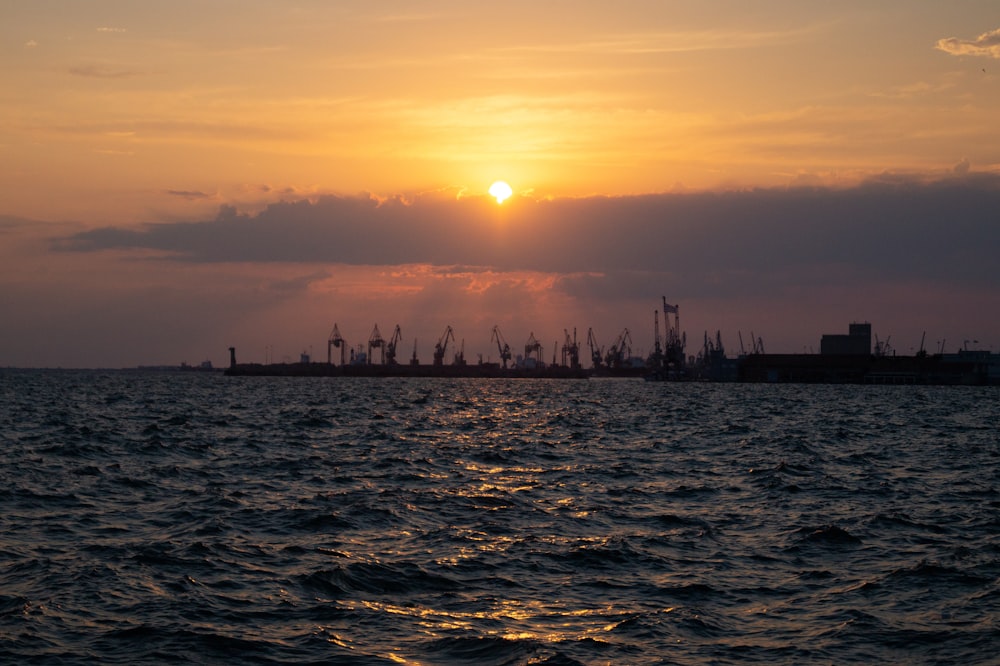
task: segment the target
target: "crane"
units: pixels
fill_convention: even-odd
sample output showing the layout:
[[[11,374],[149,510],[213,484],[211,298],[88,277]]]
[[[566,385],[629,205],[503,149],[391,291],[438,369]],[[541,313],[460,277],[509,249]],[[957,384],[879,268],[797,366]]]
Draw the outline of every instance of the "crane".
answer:
[[[576,335],[576,328],[571,339],[567,329],[564,329],[565,341],[562,347],[562,366],[576,369],[580,369],[579,354],[579,346]]]
[[[435,345],[433,365],[438,366],[442,366],[447,347],[449,340],[453,343],[455,339],[452,327],[448,325],[438,342]]]
[[[385,365],[385,348],[386,342],[381,335],[376,323],[368,341],[368,346],[367,361],[369,365],[373,363],[374,356],[372,350],[377,348],[380,352],[380,357],[381,364]]]
[[[385,363],[388,365],[396,365],[396,353],[397,345],[400,341],[402,336],[400,326],[397,324],[390,339],[386,344],[385,359]]]
[[[340,364],[341,366],[345,365],[345,357],[347,346],[346,342],[339,331],[337,324],[335,323],[328,340],[328,364],[332,364],[332,348],[337,346],[340,350]]]
[[[658,360],[662,355],[662,348],[659,323],[659,311],[654,309],[654,355]]]
[[[709,337],[707,331],[704,334],[704,342],[702,354],[703,360],[707,361],[713,358],[724,358],[725,353],[721,337],[721,331],[717,330],[714,340]]]
[[[601,367],[603,363],[603,348],[598,344],[592,328],[588,328],[588,343],[591,352],[592,366],[596,369]]]
[[[653,337],[654,341],[653,351],[646,361],[648,367],[653,369],[655,375],[661,375],[664,362],[664,358],[662,342],[659,323],[659,310],[654,309],[654,333]]]
[[[894,355],[893,349],[890,345],[891,334],[884,341],[880,341],[876,333],[875,339],[874,356],[879,357]]]
[[[664,320],[666,329],[665,336],[665,360],[668,365],[673,365],[676,370],[684,367],[685,357],[686,335],[681,332],[679,324],[679,305],[672,305],[668,304],[665,297],[662,297],[663,303]],[[672,323],[669,316],[671,313],[675,316]]]
[[[632,343],[629,329],[625,328],[619,335],[614,342],[609,348],[605,358],[605,361],[609,367],[619,367],[623,366],[631,355],[631,345]]]
[[[500,358],[504,369],[507,369],[507,365],[511,358],[512,357],[510,348],[499,329],[498,325],[495,325],[492,331],[491,342],[495,341],[497,345]]]
[[[536,361],[539,367],[543,365],[543,348],[540,342],[535,337],[532,332],[530,335],[528,340],[525,345],[525,360],[532,358],[532,354],[536,355]]]

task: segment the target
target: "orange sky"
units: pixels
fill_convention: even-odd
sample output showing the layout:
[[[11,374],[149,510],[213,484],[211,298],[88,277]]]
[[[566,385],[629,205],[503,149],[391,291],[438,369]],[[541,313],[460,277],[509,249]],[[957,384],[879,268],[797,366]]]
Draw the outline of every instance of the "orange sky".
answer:
[[[43,1],[5,6],[0,38],[0,294],[19,315],[4,324],[0,365],[78,365],[217,360],[229,344],[282,347],[284,355],[322,346],[335,319],[366,337],[376,319],[385,333],[406,314],[426,340],[453,319],[473,330],[506,319],[512,340],[527,336],[534,315],[545,338],[561,336],[564,328],[595,326],[610,340],[623,325],[646,328],[656,299],[621,297],[617,308],[554,288],[588,267],[462,268],[462,257],[411,259],[402,248],[376,265],[290,256],[188,264],[162,259],[160,246],[57,253],[55,242],[94,228],[142,229],[144,224],[211,221],[223,204],[250,215],[277,201],[314,201],[329,195],[422,201],[412,225],[435,210],[452,220],[447,203],[482,196],[492,181],[503,177],[525,201],[816,186],[851,188],[887,175],[921,181],[1000,174],[1000,32],[993,2],[844,2],[827,5],[773,0],[748,5],[736,2],[506,3],[499,7],[464,3],[262,2],[89,3]],[[1000,326],[958,296],[995,293],[991,283],[952,289],[918,275],[884,286],[884,298],[864,308],[848,306],[868,298],[833,280],[815,287],[829,314],[789,333],[789,321],[799,304],[794,294],[766,293],[750,299],[689,302],[699,340],[703,330],[737,325],[727,313],[745,310],[742,320],[796,350],[856,318],[876,320],[894,305],[898,327],[922,326],[915,289],[939,289],[957,311],[956,336],[984,337],[1000,348]],[[498,226],[515,224],[516,206],[467,218],[441,233],[462,235],[470,245],[494,242]],[[107,330],[101,308],[134,316],[135,331]],[[57,330],[88,331],[89,349],[66,349]],[[682,275],[671,274],[661,290],[695,296]],[[528,228],[517,242],[533,242]]]

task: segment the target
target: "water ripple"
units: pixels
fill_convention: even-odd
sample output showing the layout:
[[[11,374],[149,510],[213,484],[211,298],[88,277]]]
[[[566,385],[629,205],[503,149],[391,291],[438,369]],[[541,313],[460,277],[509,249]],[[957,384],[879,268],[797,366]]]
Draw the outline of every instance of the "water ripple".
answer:
[[[995,388],[652,384],[612,381],[227,378],[209,373],[0,371],[0,440],[5,450],[0,482],[0,652],[10,661],[76,663],[627,664],[698,663],[992,663],[1000,637],[1000,512],[1000,392]]]

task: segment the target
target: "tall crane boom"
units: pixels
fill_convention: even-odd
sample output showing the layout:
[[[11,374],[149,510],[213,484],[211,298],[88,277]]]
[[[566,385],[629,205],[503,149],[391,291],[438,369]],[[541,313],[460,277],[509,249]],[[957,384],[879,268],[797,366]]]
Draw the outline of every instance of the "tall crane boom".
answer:
[[[380,360],[383,365],[385,364],[385,348],[386,342],[381,335],[377,324],[375,324],[373,331],[369,338],[368,345],[368,351],[367,358],[368,364],[372,364],[374,360],[372,349],[378,349],[381,356]]]
[[[396,354],[397,346],[401,339],[402,335],[400,326],[397,324],[390,339],[386,344],[385,361],[387,365],[396,365]]]
[[[495,341],[497,345],[500,358],[504,369],[508,367],[507,363],[511,360],[512,356],[510,348],[499,329],[498,325],[494,325],[492,332],[491,341]]]
[[[341,366],[345,365],[345,359],[347,344],[339,331],[337,324],[335,323],[328,340],[328,364],[332,364],[332,348],[337,346],[340,350],[340,364]]]
[[[535,337],[532,332],[530,335],[528,340],[525,345],[525,359],[531,359],[533,354],[536,361],[539,366],[543,366],[543,348],[540,342]]]
[[[452,327],[448,325],[438,342],[435,345],[433,364],[436,366],[442,366],[444,357],[446,352],[449,341],[454,342],[454,333]]]
[[[662,348],[659,321],[659,311],[654,309],[654,354],[657,359],[662,356]]]
[[[588,328],[588,340],[587,342],[591,352],[592,365],[594,369],[601,368],[603,361],[603,348],[598,343],[592,328]]]
[[[679,305],[672,305],[667,303],[665,296],[662,296],[665,329],[664,342],[664,362],[669,371],[679,372],[684,368],[685,359],[686,335],[681,332],[679,322]],[[670,314],[674,314],[673,321],[671,321]]]
[[[562,366],[577,369],[581,367],[579,360],[579,346],[576,335],[576,328],[571,339],[568,329],[564,329],[565,341],[562,347]]]
[[[632,343],[629,329],[625,328],[619,335],[614,342],[609,348],[605,358],[608,367],[623,367],[631,354],[631,347]]]

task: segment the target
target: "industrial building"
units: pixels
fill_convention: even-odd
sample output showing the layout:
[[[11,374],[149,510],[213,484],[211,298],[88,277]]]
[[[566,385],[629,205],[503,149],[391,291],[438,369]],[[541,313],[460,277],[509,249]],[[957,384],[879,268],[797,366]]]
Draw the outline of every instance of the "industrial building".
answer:
[[[821,355],[869,355],[872,350],[872,332],[870,322],[849,324],[849,334],[825,334],[821,337],[820,350]]]

